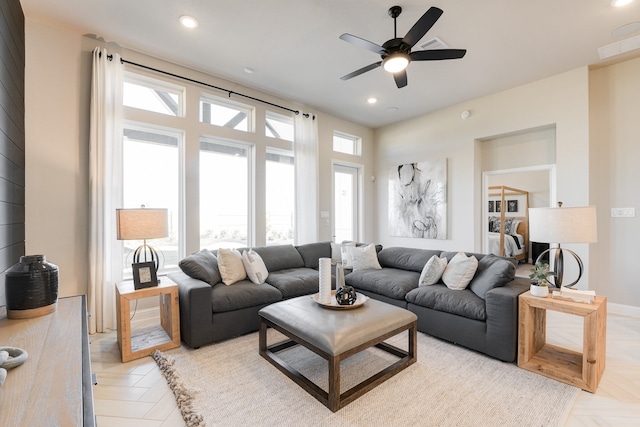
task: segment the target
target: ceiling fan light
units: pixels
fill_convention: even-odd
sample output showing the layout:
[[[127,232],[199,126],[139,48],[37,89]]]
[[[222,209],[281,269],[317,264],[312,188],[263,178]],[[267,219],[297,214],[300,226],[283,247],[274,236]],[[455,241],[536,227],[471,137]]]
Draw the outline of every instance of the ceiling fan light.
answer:
[[[383,61],[383,68],[388,72],[392,73],[396,73],[404,70],[409,65],[410,59],[408,55],[403,53],[398,53],[386,57]]]

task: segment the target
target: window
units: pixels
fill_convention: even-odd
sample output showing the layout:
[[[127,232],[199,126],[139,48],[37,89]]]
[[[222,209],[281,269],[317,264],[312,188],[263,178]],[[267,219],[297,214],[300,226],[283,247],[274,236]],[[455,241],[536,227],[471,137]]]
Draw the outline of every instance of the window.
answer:
[[[294,132],[293,117],[267,111],[266,113],[265,134],[267,137],[283,139],[283,140],[292,141],[294,140]]]
[[[123,89],[123,105],[144,110],[172,116],[183,116],[184,112],[183,107],[184,89],[179,86],[170,84],[162,81],[128,73],[126,73]]]
[[[251,147],[242,144],[203,138],[200,143],[199,181],[200,185],[200,249],[210,249],[240,247],[247,247],[251,241],[249,233],[251,221],[249,214],[251,206],[249,201],[252,194],[250,183]]]
[[[359,177],[360,171],[358,167],[346,165],[334,164],[333,171],[334,200],[333,207],[334,228],[333,233],[335,242],[339,243],[345,241],[358,241],[359,216],[358,214],[359,194]]]
[[[217,126],[225,127],[246,132],[253,132],[253,114],[254,108],[251,106],[205,94],[202,93],[200,103],[200,122],[207,123]]]
[[[160,271],[177,268],[179,259],[179,232],[180,168],[179,163],[182,134],[178,131],[167,131],[139,125],[128,124],[123,129],[123,208],[138,208],[143,205],[150,208],[167,208],[169,219],[169,236],[162,239],[155,239],[149,244],[158,250],[160,258]],[[140,241],[124,241],[123,264],[125,268],[125,276],[130,276],[133,251],[144,242]]]
[[[273,149],[267,149],[266,158],[266,241],[266,245],[293,244],[294,240],[295,206],[295,177],[294,158],[292,153]]]
[[[347,154],[361,156],[361,138],[349,135],[344,133],[338,132],[334,132],[333,139],[333,151]]]

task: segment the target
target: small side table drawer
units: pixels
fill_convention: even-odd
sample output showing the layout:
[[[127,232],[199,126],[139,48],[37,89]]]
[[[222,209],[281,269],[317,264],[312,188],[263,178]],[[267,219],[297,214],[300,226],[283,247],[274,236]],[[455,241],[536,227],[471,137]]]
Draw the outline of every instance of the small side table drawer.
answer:
[[[531,296],[530,291],[519,295],[519,321],[518,366],[529,371],[535,372],[593,393],[596,391],[606,365],[606,297],[599,296],[590,304],[552,298],[551,296],[544,298]],[[546,310],[552,310],[583,317],[583,352],[581,353],[546,343]]]
[[[118,327],[117,334],[117,339],[123,362],[129,361],[150,355],[154,350],[164,350],[180,347],[179,303],[178,286],[169,279],[163,277],[161,283],[156,287],[152,287],[135,290],[132,281],[126,281],[116,286],[116,306]],[[158,296],[160,308],[160,324],[157,328],[146,330],[144,334],[132,334],[131,324],[130,303],[136,299]]]

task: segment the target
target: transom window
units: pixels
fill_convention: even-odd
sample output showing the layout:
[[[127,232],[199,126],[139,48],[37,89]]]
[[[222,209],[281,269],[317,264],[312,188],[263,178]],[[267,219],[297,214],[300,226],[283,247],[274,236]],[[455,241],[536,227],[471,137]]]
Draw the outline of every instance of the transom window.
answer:
[[[202,93],[200,103],[200,122],[207,123],[217,126],[225,127],[246,132],[253,132],[253,120],[254,108],[248,105]]]
[[[173,116],[184,116],[183,102],[184,96],[184,88],[170,83],[131,73],[125,73],[125,78],[123,88],[123,105],[148,111]]]
[[[361,156],[361,138],[344,133],[335,131],[333,135],[333,151],[347,154]]]
[[[290,141],[294,141],[294,130],[293,117],[268,111],[266,113],[265,134],[266,136]]]

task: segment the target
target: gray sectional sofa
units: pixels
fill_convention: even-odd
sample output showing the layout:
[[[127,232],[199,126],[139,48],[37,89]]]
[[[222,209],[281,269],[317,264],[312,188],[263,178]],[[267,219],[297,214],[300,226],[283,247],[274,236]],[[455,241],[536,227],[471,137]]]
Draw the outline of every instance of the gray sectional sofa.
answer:
[[[504,268],[504,259],[491,255],[473,254],[479,261],[478,271],[466,290],[453,290],[441,283],[419,287],[419,277],[426,263],[434,255],[451,260],[456,252],[395,247],[382,249],[377,246],[380,269],[348,271],[344,280],[359,292],[376,299],[408,309],[418,315],[418,330],[438,338],[446,340],[508,362],[514,361],[517,355],[518,295],[529,289],[529,279],[514,278],[515,268]],[[215,251],[202,250],[180,261],[182,271],[168,275],[179,287],[181,331],[182,340],[190,347],[197,347],[255,331],[258,326],[258,311],[263,307],[277,301],[303,295],[310,295],[318,292],[318,259],[324,257],[331,258],[331,245],[328,241],[298,246],[286,245],[252,248],[262,258],[269,273],[265,283],[258,285],[246,280],[227,286],[221,280]],[[495,270],[500,261],[500,271]]]

